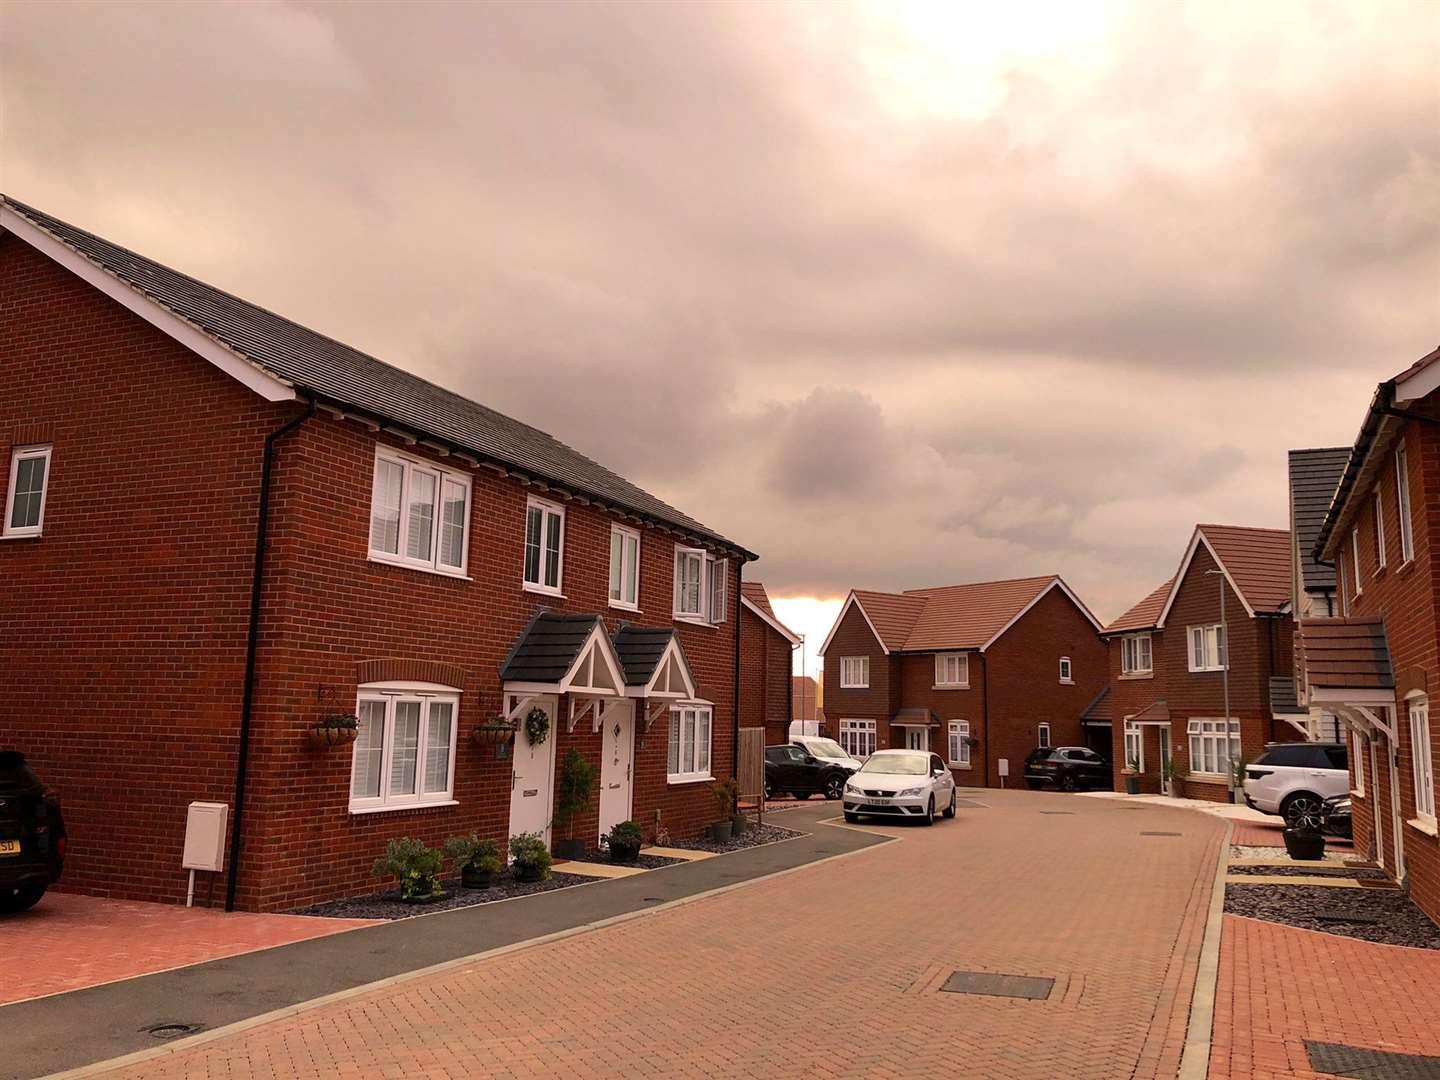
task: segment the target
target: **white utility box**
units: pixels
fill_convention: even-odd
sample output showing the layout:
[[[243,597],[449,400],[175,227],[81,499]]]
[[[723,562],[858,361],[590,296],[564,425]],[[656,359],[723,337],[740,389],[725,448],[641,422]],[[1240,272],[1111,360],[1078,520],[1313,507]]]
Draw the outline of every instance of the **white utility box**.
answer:
[[[1009,763],[1008,759],[1002,758],[997,760],[997,769],[999,777],[1008,777],[1009,773]]]
[[[182,865],[183,869],[219,872],[223,867],[226,842],[228,815],[228,803],[192,802],[188,809]]]

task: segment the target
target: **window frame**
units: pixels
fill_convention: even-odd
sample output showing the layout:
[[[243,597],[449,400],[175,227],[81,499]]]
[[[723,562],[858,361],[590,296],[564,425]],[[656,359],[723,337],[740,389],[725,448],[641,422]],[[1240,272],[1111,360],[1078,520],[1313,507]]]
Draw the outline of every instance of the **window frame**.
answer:
[[[357,796],[354,791],[360,746],[359,737],[352,745],[352,757],[347,786],[347,807],[350,814],[366,814],[455,804],[455,774],[462,691],[438,684],[422,683],[388,682],[361,685],[357,690],[355,715],[360,716],[363,702],[382,702],[384,707],[378,796]],[[391,794],[396,708],[401,701],[419,701],[421,706],[417,736],[414,793]],[[449,704],[451,708],[449,741],[447,753],[447,786],[443,792],[424,792],[425,774],[429,753],[429,733],[431,705],[436,703]]]
[[[1151,633],[1143,632],[1125,635],[1121,638],[1122,656],[1121,675],[1134,676],[1153,675],[1153,638]],[[1148,663],[1143,667],[1139,667],[1139,646],[1143,641]],[[1133,660],[1129,654],[1133,651],[1134,655]]]
[[[1383,501],[1381,484],[1377,481],[1374,496],[1375,535],[1376,553],[1376,574],[1387,567],[1387,555],[1384,531],[1383,506]]]
[[[1052,748],[1050,723],[1046,722],[1040,722],[1037,726],[1037,747],[1043,749],[1048,749]]]
[[[424,458],[404,453],[383,444],[377,444],[373,469],[366,556],[372,561],[452,577],[467,578],[473,504],[473,479],[470,474],[436,464]],[[430,559],[421,559],[407,554],[411,520],[411,479],[417,470],[433,476],[436,481],[430,530]],[[383,463],[398,466],[401,471],[395,553],[374,546],[378,480]],[[446,483],[461,486],[465,496],[460,562],[458,566],[441,562],[441,555],[444,545]]]
[[[1413,791],[1416,819],[1433,834],[1436,830],[1436,802],[1434,768],[1430,738],[1427,695],[1417,691],[1407,695],[1405,699],[1412,769]]]
[[[1189,753],[1189,770],[1192,775],[1225,778],[1230,764],[1243,754],[1239,719],[1232,719],[1228,721],[1228,730],[1218,730],[1216,726],[1226,724],[1225,718],[1207,718],[1196,717],[1188,719],[1187,728],[1187,742]],[[1206,750],[1207,743],[1225,742],[1224,761],[1218,748],[1214,748],[1214,760],[1218,767],[1217,771],[1204,767],[1210,764],[1209,755]],[[1196,768],[1197,759],[1201,764],[1201,768]],[[1200,750],[1197,755],[1197,739]]]
[[[1135,774],[1140,774],[1144,772],[1144,728],[1140,725],[1126,720],[1123,732],[1123,740],[1125,759],[1121,769],[1129,769],[1131,759],[1135,759],[1136,765]],[[1131,752],[1132,748],[1131,743],[1134,739],[1134,753]]]
[[[1368,751],[1364,743],[1364,736],[1357,730],[1352,729],[1350,733],[1352,772],[1354,783],[1350,790],[1353,795],[1365,797],[1365,759]]]
[[[1072,685],[1074,681],[1073,676],[1073,664],[1071,658],[1067,656],[1061,656],[1059,659],[1059,683],[1066,685]]]
[[[713,780],[714,708],[709,702],[683,701],[670,705],[667,727],[666,784],[679,785]],[[694,725],[691,735],[690,756],[683,758],[685,744],[685,713],[693,713]],[[700,767],[702,746],[700,735],[702,715],[705,720],[705,740],[703,746],[704,768]],[[672,771],[670,751],[673,744],[676,752],[676,769]]]
[[[1397,488],[1397,515],[1399,519],[1401,566],[1409,564],[1414,559],[1414,543],[1408,471],[1408,454],[1403,441],[1397,448],[1395,454],[1395,465]]]
[[[677,544],[675,548],[672,600],[672,616],[674,620],[702,626],[717,626],[727,621],[729,601],[729,557],[721,558],[703,548]],[[682,608],[682,585],[681,568],[692,561],[699,563],[697,609],[693,612]],[[689,582],[684,586],[688,590]]]
[[[1188,671],[1197,673],[1225,671],[1228,666],[1228,643],[1223,640],[1225,636],[1225,623],[1187,625],[1187,651]],[[1203,645],[1208,659],[1212,646],[1215,653],[1212,663],[1198,664],[1199,657],[1196,648],[1196,631],[1201,632]]]
[[[968,654],[963,652],[947,652],[935,654],[934,690],[969,689],[968,668]],[[957,661],[959,680],[949,680],[945,678],[945,666],[952,661]]]
[[[837,732],[839,745],[853,758],[864,761],[878,749],[877,734],[877,724],[874,719],[852,718],[840,718]]]
[[[841,689],[869,689],[869,655],[860,656],[844,656],[840,657],[839,681]],[[856,681],[847,674],[847,665],[852,663],[860,664],[863,672],[861,677],[864,681]]]
[[[968,720],[950,720],[948,724],[947,753],[949,764],[955,767],[970,768],[972,764],[971,751],[968,740],[970,736],[970,724]]]
[[[610,607],[633,612],[639,612],[639,580],[641,569],[641,554],[642,542],[639,530],[612,522],[610,545],[610,577],[612,582],[615,577],[616,540],[620,540],[619,556],[620,562],[619,584],[620,598],[610,595],[611,585],[607,580],[607,592]],[[626,543],[634,541],[634,561],[633,574],[628,583],[633,594],[633,599],[625,599],[627,562],[626,557]]]
[[[4,516],[0,523],[0,536],[8,538],[40,537],[43,533],[45,510],[52,478],[53,444],[28,444],[12,448],[3,512]],[[18,495],[17,488],[21,460],[43,459],[45,465],[39,493],[40,497],[37,520],[33,525],[17,526],[11,524]]]
[[[522,588],[526,591],[563,598],[565,544],[567,523],[565,509],[563,505],[533,496],[527,496],[521,546],[522,562]],[[540,511],[540,532],[538,544],[537,568],[538,580],[532,582],[528,577],[529,520],[532,510]],[[550,534],[549,523],[551,517],[558,518],[559,525],[555,548],[555,583],[551,585],[545,582],[547,568],[551,549],[548,544]]]

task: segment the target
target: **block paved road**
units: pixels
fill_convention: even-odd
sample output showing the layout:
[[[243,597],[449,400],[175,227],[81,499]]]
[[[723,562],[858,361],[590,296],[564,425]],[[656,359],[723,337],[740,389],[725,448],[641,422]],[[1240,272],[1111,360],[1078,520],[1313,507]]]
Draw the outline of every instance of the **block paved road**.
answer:
[[[376,989],[133,1066],[125,1076],[246,1078],[344,1076],[449,1077],[787,1076],[860,1077],[1174,1077],[1180,1061],[1197,961],[1225,823],[1194,811],[1011,790],[971,794],[982,805],[936,826],[885,829],[899,840],[621,923]],[[1055,978],[1049,1000],[1031,1001],[941,993],[937,987],[954,968]],[[833,816],[833,804],[787,813],[787,824]]]

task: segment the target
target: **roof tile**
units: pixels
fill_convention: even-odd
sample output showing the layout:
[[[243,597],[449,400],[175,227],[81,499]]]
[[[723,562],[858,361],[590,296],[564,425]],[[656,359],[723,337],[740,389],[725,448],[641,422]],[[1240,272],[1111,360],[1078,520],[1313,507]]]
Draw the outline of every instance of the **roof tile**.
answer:
[[[1196,526],[1213,549],[1244,599],[1257,614],[1275,614],[1291,600],[1291,533],[1286,530],[1207,524]]]

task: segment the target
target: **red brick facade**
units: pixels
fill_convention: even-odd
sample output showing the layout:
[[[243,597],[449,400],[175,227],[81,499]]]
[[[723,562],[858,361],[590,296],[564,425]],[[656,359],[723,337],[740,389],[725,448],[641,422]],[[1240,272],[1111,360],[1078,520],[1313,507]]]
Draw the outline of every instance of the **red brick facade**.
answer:
[[[303,408],[265,403],[209,364],[9,235],[0,235],[0,453],[34,441],[54,444],[43,537],[0,541],[6,602],[0,610],[0,691],[9,704],[0,727],[0,745],[21,749],[63,798],[71,839],[64,886],[101,895],[178,901],[186,889],[180,856],[186,805],[194,799],[232,803],[261,457],[265,436]],[[732,771],[740,560],[730,557],[726,620],[715,627],[676,622],[671,617],[675,535],[629,522],[641,532],[639,613],[608,608],[610,516],[576,500],[565,503],[564,598],[534,595],[520,587],[527,488],[486,468],[472,469],[468,580],[383,564],[367,558],[376,439],[424,458],[431,452],[320,412],[287,437],[276,451],[238,905],[272,911],[376,888],[369,867],[388,838],[411,834],[432,844],[473,829],[503,842],[508,822],[512,767],[491,746],[472,743],[469,731],[501,710],[500,664],[537,606],[676,629],[702,698],[714,703],[711,773]],[[461,690],[452,805],[355,815],[348,811],[351,750],[307,748],[304,731],[326,714],[353,711],[361,682],[397,678],[442,682]],[[650,832],[693,835],[717,815],[707,783],[667,784],[665,716],[646,732],[644,701],[636,710],[634,817]],[[562,721],[552,725],[558,762],[573,745],[598,765],[600,739],[586,719],[568,734]],[[594,807],[574,824],[575,835],[594,842],[597,820]]]
[[[741,625],[740,726],[745,727],[765,727],[765,745],[776,745],[788,742],[791,705],[791,671],[793,648],[789,640],[747,606],[741,606]]]

